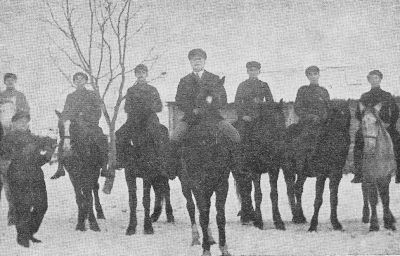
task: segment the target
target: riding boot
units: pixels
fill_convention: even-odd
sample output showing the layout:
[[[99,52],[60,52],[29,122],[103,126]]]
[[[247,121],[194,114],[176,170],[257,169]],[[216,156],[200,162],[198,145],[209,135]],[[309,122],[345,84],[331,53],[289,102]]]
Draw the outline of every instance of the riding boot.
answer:
[[[355,139],[355,143],[353,151],[354,161],[353,159],[354,167],[354,177],[351,181],[351,183],[361,183],[362,181],[362,168],[363,148],[363,139],[361,130],[356,131]]]

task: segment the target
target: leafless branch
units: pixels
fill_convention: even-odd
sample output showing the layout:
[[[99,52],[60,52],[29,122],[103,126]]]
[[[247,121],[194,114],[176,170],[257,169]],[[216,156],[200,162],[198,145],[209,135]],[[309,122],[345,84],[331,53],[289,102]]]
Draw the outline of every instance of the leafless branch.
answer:
[[[72,87],[76,87],[75,86],[72,82],[70,78],[64,71],[65,70],[62,70],[58,63],[57,59],[53,56],[49,48],[47,49],[50,57],[53,63],[56,67],[58,70],[68,82]]]

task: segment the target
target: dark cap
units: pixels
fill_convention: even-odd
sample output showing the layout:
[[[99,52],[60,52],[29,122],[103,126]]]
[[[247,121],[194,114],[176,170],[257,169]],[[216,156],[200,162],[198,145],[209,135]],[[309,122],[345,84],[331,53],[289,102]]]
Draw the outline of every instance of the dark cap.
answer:
[[[310,66],[305,70],[305,74],[306,76],[310,73],[314,72],[319,73],[320,71],[320,69],[316,66]]]
[[[30,114],[28,112],[24,111],[20,111],[15,114],[14,115],[11,120],[13,122],[15,122],[21,119],[26,118],[29,122],[30,120]]]
[[[207,59],[207,55],[205,51],[203,49],[197,48],[199,49],[192,49],[188,54],[188,58],[189,60],[196,56],[198,56],[204,59]]]
[[[247,69],[254,68],[261,69],[261,64],[259,62],[255,61],[249,61],[251,62],[247,62],[246,67]]]
[[[380,79],[383,79],[383,75],[382,72],[381,72],[378,70],[372,70],[374,71],[370,71],[367,77],[368,79],[369,76],[376,75],[380,77]]]
[[[4,76],[4,80],[3,78],[4,81],[9,78],[11,78],[15,80],[17,80],[17,78],[16,74],[10,73],[6,73]]]
[[[73,77],[73,81],[75,81],[79,76],[83,77],[86,81],[88,81],[88,77],[87,74],[86,74],[82,72],[78,72],[74,74]]]
[[[135,73],[137,73],[141,71],[146,72],[147,74],[148,70],[147,66],[143,64],[140,64],[136,66],[134,70]]]

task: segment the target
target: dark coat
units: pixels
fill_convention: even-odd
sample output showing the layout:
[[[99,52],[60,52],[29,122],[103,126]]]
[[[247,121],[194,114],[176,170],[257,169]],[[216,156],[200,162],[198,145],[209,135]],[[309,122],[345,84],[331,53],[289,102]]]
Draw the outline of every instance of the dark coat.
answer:
[[[206,71],[205,70],[200,80],[194,73],[188,74],[180,80],[177,91],[176,98],[175,96],[176,103],[179,109],[184,112],[183,121],[189,121],[197,119],[193,112],[194,109],[198,107],[199,102],[198,97],[201,92],[203,88],[211,89],[216,91],[216,94],[220,95],[220,103],[221,107],[225,106],[227,102],[226,90],[225,90],[224,86],[220,84],[220,80],[218,76]]]
[[[300,87],[297,93],[295,102],[294,107],[295,112],[301,121],[307,118],[309,114],[316,115],[322,119],[327,116],[328,104],[330,97],[328,92],[325,88],[318,85],[312,84]]]

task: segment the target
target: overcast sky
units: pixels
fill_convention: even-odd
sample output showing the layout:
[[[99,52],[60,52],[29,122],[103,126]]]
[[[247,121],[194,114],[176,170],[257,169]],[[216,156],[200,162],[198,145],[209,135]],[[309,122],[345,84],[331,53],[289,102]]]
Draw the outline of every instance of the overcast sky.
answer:
[[[357,1],[353,0],[275,1],[239,1],[231,0],[209,1],[170,1],[154,0],[142,11],[143,17],[149,17],[149,24],[146,33],[136,39],[134,45],[130,46],[129,57],[131,65],[137,64],[141,61],[139,56],[152,45],[157,45],[164,53],[149,75],[153,77],[164,71],[168,74],[153,84],[159,89],[163,102],[174,100],[177,85],[180,78],[191,71],[187,56],[188,51],[193,48],[203,48],[207,53],[206,69],[220,76],[225,75],[228,101],[233,101],[238,84],[247,78],[245,67],[247,61],[258,60],[262,65],[261,79],[269,83],[275,99],[293,100],[299,87],[307,83],[303,70],[310,65],[318,65],[321,69],[321,85],[326,87],[333,98],[357,98],[369,88],[366,78],[367,73],[373,69],[380,69],[385,76],[381,87],[396,95],[400,95],[400,1]],[[41,2],[32,0],[3,0],[0,12],[0,52],[1,56],[0,73],[13,72],[19,76],[19,89],[25,93],[32,107],[32,128],[36,130],[55,125],[54,108],[62,108],[66,95],[71,89],[68,83],[55,67],[48,54],[48,47],[55,49],[47,34],[57,39],[60,35],[39,20],[49,16]],[[70,74],[78,70],[65,61],[59,64]],[[73,3],[81,3],[82,11],[87,7],[87,0],[74,0]],[[161,119],[165,123],[167,119],[165,113]],[[129,84],[135,82],[131,76]]]

